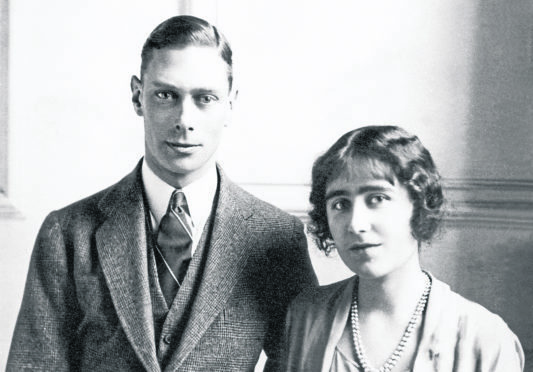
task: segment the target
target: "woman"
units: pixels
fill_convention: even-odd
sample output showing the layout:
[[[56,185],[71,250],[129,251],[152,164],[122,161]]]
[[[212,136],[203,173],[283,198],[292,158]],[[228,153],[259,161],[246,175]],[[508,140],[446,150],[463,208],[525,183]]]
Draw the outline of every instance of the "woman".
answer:
[[[523,370],[524,356],[518,339],[499,316],[451,291],[447,285],[420,268],[419,251],[422,243],[429,242],[438,229],[442,215],[443,196],[438,174],[430,154],[416,137],[395,126],[370,126],[357,129],[344,135],[323,155],[315,162],[312,173],[311,209],[312,231],[325,252],[335,248],[343,261],[357,275],[332,285],[306,290],[291,305],[287,319],[287,345],[284,371],[381,371],[461,371],[501,371],[510,372]]]

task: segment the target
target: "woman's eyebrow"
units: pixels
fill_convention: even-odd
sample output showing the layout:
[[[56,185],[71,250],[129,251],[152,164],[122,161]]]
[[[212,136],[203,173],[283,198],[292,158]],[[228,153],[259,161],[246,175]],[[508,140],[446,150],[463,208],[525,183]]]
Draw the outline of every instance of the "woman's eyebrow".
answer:
[[[370,192],[390,192],[393,188],[385,185],[364,185],[355,190],[357,195],[358,195]],[[350,192],[344,189],[333,189],[335,190],[328,191],[325,196],[325,202],[332,198],[340,196],[346,196],[350,195]]]
[[[357,191],[358,194],[361,194],[369,192],[382,192],[391,191],[392,189],[391,187],[379,185],[364,185],[366,186],[361,186]]]
[[[325,201],[327,201],[332,198],[340,196],[345,196],[349,195],[349,192],[343,189],[337,189],[333,190],[326,192],[325,199]]]

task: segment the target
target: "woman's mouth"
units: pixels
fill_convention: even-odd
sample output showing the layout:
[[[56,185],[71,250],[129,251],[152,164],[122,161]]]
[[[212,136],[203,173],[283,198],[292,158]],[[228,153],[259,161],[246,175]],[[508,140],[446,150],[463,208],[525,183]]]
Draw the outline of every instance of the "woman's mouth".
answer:
[[[350,248],[350,250],[364,250],[369,248],[376,247],[380,246],[382,244],[376,243],[355,243],[357,244],[353,244]]]

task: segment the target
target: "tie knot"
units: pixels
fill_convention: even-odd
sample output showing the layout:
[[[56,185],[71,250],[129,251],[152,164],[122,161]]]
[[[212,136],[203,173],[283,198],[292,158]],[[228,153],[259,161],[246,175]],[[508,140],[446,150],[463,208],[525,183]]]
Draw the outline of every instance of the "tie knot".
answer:
[[[169,205],[169,208],[176,212],[180,214],[184,212],[188,215],[190,216],[186,198],[184,193],[183,192],[179,190],[175,190],[172,194]]]

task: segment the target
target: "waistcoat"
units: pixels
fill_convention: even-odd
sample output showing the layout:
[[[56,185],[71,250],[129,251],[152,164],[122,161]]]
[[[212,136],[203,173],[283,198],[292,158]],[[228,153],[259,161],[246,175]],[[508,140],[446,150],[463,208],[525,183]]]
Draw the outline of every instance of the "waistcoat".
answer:
[[[146,225],[148,247],[148,274],[153,316],[157,356],[162,370],[165,368],[173,352],[178,346],[190,315],[191,309],[198,289],[202,279],[208,251],[214,218],[214,210],[217,204],[217,197],[215,197],[214,206],[205,226],[188,268],[186,276],[169,310],[160,287],[154,251],[156,242],[156,236],[152,228],[149,212],[147,212]]]

